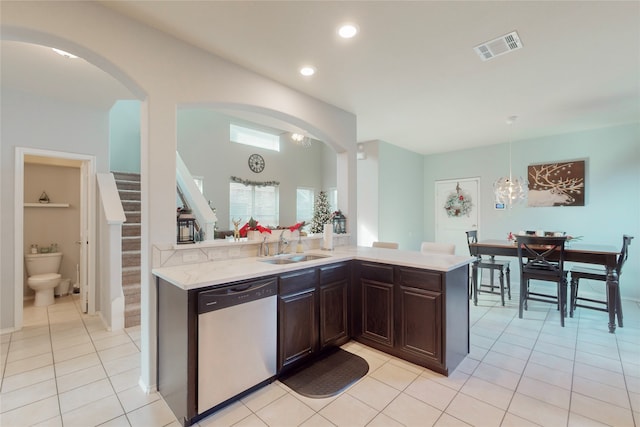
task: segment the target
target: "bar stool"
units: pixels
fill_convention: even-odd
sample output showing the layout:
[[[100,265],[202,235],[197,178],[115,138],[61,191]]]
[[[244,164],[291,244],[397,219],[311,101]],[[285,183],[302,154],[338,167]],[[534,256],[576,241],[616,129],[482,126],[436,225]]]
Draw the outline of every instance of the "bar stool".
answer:
[[[499,286],[502,306],[505,306],[505,299],[504,295],[505,291],[505,275],[506,277],[506,287],[508,298],[511,301],[510,272],[510,261],[506,260],[495,260],[494,256],[492,256],[488,259],[483,259],[479,254],[476,258],[476,263],[477,269],[486,269],[490,271],[490,285],[483,285],[480,277],[478,281],[480,283],[471,283],[470,290],[470,299],[472,298],[475,292],[476,298],[473,303],[476,303],[478,292],[484,292],[494,294],[499,294],[493,290],[498,287],[493,284],[494,272],[499,272]],[[477,230],[466,231],[468,244],[477,243]],[[490,289],[488,290],[483,290],[482,287]]]
[[[440,243],[432,242],[422,242],[421,247],[421,252],[424,253],[444,254],[448,254],[452,255],[455,254],[455,244]]]
[[[585,279],[599,281],[606,284],[607,277],[607,273],[605,269],[579,266],[576,266],[571,269],[571,287],[570,310],[570,317],[573,317],[574,310],[579,307],[601,311],[608,312],[608,305],[609,297],[606,291],[606,300],[600,300],[579,296],[579,279]],[[628,247],[634,237],[629,235],[623,235],[623,243],[621,251],[617,261],[616,270],[619,281],[622,272],[622,268],[628,257]],[[617,322],[620,327],[623,327],[623,317],[620,292],[618,287],[616,302],[616,308]],[[604,305],[604,307],[578,303],[582,301],[594,304]]]
[[[395,242],[389,242],[375,241],[372,243],[372,247],[380,248],[397,249],[399,248],[399,244]]]

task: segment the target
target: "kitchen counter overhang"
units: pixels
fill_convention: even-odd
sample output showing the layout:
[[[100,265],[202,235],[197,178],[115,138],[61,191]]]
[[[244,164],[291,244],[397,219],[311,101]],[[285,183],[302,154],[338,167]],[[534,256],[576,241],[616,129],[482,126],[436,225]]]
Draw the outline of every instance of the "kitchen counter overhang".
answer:
[[[322,255],[321,258],[305,261],[283,264],[273,264],[266,262],[264,257],[249,257],[234,259],[209,261],[205,262],[158,268],[151,270],[154,275],[184,290],[192,290],[207,286],[211,286],[271,275],[345,261],[355,260],[375,262],[442,272],[448,272],[473,262],[473,257],[449,255],[429,254],[413,251],[379,248],[346,246],[338,247],[334,251],[315,250],[305,251],[304,255]],[[299,255],[292,253],[285,256]]]

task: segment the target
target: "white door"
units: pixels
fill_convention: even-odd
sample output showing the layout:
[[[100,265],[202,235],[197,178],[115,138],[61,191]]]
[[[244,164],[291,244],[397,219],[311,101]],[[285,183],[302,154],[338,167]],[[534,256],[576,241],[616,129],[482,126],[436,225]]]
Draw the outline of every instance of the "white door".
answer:
[[[464,178],[466,179],[435,181],[435,218],[436,222],[435,237],[436,242],[456,244],[456,255],[469,255],[465,231],[477,229],[479,224],[479,209],[480,203],[479,192],[480,178]]]
[[[23,257],[24,249],[24,172],[25,156],[31,155],[43,158],[49,158],[53,161],[67,163],[74,166],[81,165],[81,201],[80,238],[78,242],[81,254],[78,268],[75,279],[79,284],[81,291],[82,311],[94,315],[96,303],[95,298],[96,292],[95,273],[95,245],[93,241],[95,226],[95,167],[96,157],[73,153],[65,153],[34,148],[16,147],[15,156],[15,197],[14,216],[15,220],[14,239],[14,255],[15,259],[14,268],[14,326],[17,330],[23,327],[23,299],[24,265]]]
[[[88,304],[90,292],[88,286],[88,268],[89,232],[88,209],[88,201],[90,197],[89,186],[89,166],[87,161],[83,161],[81,168],[81,183],[80,187],[81,195],[80,235],[79,243],[80,247],[80,263],[78,267],[77,275],[76,279],[80,290],[81,311],[86,314],[88,310]]]

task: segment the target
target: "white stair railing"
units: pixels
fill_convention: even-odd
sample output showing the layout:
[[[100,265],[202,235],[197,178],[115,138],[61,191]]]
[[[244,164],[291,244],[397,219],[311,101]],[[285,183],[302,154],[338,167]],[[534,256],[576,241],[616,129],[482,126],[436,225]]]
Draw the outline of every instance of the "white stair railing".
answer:
[[[97,173],[98,193],[101,209],[99,209],[98,228],[99,241],[97,247],[98,251],[97,262],[98,275],[100,282],[100,314],[108,329],[113,331],[123,329],[125,324],[125,300],[122,285],[122,226],[126,219],[113,174],[109,173]]]
[[[205,231],[204,240],[214,240],[214,229],[217,218],[205,198],[197,187],[191,174],[178,152],[176,152],[176,176],[177,184],[183,196],[201,228]]]

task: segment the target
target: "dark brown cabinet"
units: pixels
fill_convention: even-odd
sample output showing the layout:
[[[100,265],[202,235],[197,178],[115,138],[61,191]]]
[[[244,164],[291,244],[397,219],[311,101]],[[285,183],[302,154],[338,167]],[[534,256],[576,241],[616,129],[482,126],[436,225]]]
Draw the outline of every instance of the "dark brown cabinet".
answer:
[[[307,269],[281,275],[279,279],[279,299],[278,308],[279,324],[278,367],[280,372],[288,370],[309,360],[326,348],[343,344],[349,340],[348,318],[349,268],[348,262],[320,267],[316,269]]]
[[[278,343],[278,367],[280,371],[296,365],[310,357],[318,351],[318,273],[316,269],[308,269],[281,275],[279,281],[278,324]]]
[[[468,333],[469,311],[466,284],[467,266],[446,272],[441,272],[359,261],[354,267],[352,312],[353,316],[353,337],[362,343],[446,375],[465,357],[469,349]]]
[[[320,327],[319,331],[320,345],[321,350],[329,347],[342,345],[350,339],[349,332],[349,314],[348,310],[349,288],[349,266],[345,263],[326,266],[319,268],[320,281],[319,296],[320,294],[319,306],[320,316],[319,314]]]
[[[360,325],[361,336],[365,339],[370,340],[387,349],[393,349],[395,342],[394,335],[394,293],[393,266],[369,263],[360,263],[359,280],[361,288],[359,295],[361,302],[360,310],[361,314]]]

